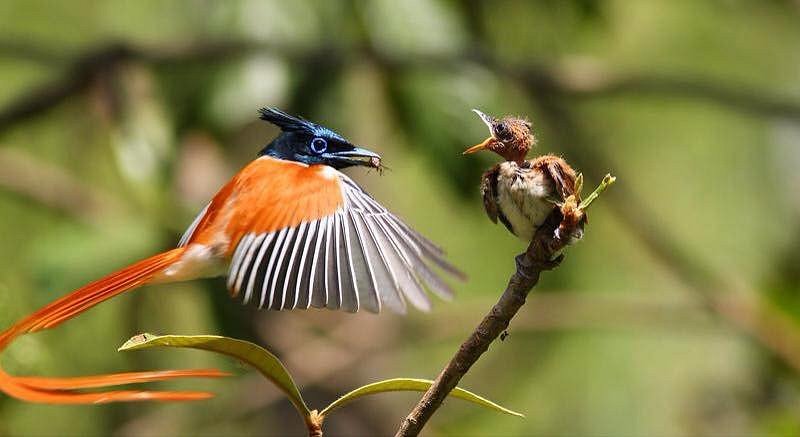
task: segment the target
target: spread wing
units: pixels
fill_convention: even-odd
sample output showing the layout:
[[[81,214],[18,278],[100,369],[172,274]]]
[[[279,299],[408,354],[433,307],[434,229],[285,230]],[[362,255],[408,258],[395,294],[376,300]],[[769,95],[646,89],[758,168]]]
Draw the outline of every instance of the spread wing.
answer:
[[[437,267],[456,276],[462,274],[445,261],[442,251],[384,208],[344,174],[325,166],[309,166],[263,157],[246,168],[218,194],[187,232],[186,243],[212,244],[220,234],[230,239],[228,286],[232,294],[263,308],[278,310],[315,307],[355,312],[361,309],[378,313],[384,305],[397,312],[405,312],[407,298],[415,307],[425,310],[431,308],[425,287],[443,297],[452,296],[452,290],[431,267]]]

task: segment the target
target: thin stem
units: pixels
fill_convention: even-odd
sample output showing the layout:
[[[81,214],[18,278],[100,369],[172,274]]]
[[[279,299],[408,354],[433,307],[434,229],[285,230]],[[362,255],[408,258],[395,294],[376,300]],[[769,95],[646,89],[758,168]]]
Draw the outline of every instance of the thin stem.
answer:
[[[504,293],[475,329],[436,379],[434,383],[402,423],[396,436],[416,436],[452,390],[497,337],[508,327],[510,322],[525,302],[529,292],[538,283],[540,272],[557,267],[561,258],[552,259],[566,246],[567,242],[554,236],[555,230],[562,222],[562,213],[555,208],[546,221],[538,230],[527,250],[516,258],[517,269],[510,279]]]

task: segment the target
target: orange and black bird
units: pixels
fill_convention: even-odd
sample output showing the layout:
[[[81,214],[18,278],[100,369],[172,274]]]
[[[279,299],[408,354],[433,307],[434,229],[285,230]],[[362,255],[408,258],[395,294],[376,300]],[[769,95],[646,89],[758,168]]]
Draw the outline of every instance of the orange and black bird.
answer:
[[[181,238],[178,247],[142,260],[72,292],[17,323],[0,335],[0,350],[18,335],[53,327],[111,297],[146,284],[182,281],[227,274],[227,285],[231,295],[264,309],[279,310],[322,308],[355,312],[361,309],[376,313],[385,307],[400,314],[406,311],[406,302],[422,310],[431,308],[425,287],[445,298],[452,296],[452,290],[439,274],[438,269],[458,278],[464,276],[445,260],[442,250],[386,209],[340,170],[352,166],[381,167],[380,155],[355,145],[331,129],[274,108],[260,109],[260,118],[279,127],[282,132],[227,183],[198,215]]]
[[[497,119],[474,108],[473,110],[489,128],[490,136],[482,142],[465,150],[464,155],[483,150],[489,150],[501,156],[505,161],[495,165],[483,174],[481,185],[481,192],[486,213],[493,222],[500,221],[510,232],[527,243],[531,241],[535,233],[555,207],[563,204],[571,195],[573,200],[580,201],[580,195],[576,186],[576,173],[566,161],[560,157],[548,154],[529,160],[525,158],[536,142],[531,123],[523,118],[508,116]],[[587,218],[582,212],[578,218],[579,222],[570,235],[558,235],[560,228],[556,230],[556,236],[573,242],[582,238],[584,224]]]

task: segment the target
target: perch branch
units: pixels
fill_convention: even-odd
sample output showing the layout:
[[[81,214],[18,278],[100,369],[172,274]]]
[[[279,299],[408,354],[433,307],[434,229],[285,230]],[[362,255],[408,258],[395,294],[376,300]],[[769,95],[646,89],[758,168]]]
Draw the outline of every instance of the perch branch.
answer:
[[[417,435],[447,396],[484,352],[488,350],[490,344],[508,327],[510,322],[525,302],[529,292],[538,282],[541,272],[556,267],[561,259],[560,251],[566,246],[567,242],[555,236],[555,231],[562,222],[562,213],[555,208],[543,225],[538,230],[527,250],[516,258],[517,267],[501,297],[470,335],[411,412],[403,421],[395,437]]]

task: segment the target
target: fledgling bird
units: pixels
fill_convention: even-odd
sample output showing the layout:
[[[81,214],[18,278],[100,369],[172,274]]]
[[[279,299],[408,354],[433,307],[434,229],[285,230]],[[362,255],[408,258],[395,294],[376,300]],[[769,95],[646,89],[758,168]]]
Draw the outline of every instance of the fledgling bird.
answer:
[[[564,204],[571,195],[571,201],[580,202],[580,194],[576,182],[576,173],[566,161],[560,157],[550,154],[527,160],[527,155],[536,142],[531,123],[525,119],[509,116],[497,119],[473,108],[473,110],[489,128],[490,136],[482,142],[466,150],[463,154],[469,154],[484,150],[489,150],[501,156],[505,161],[495,165],[482,175],[481,192],[486,213],[493,222],[497,223],[498,219],[508,230],[526,243],[531,241],[538,228],[555,208]],[[556,230],[557,236],[569,238],[570,243],[579,240],[582,236],[586,215],[581,212],[575,219],[579,221],[570,235],[557,235],[563,226]]]
[[[352,166],[381,167],[380,155],[356,146],[337,133],[323,126],[274,108],[265,108],[259,111],[262,119],[279,127],[282,132],[259,153],[259,157],[239,171],[213,198],[199,214],[182,237],[178,247],[138,262],[72,292],[17,323],[0,335],[0,349],[21,334],[53,327],[111,297],[146,284],[182,281],[225,274],[231,295],[265,309],[280,310],[324,308],[355,312],[360,309],[378,313],[384,306],[400,314],[406,311],[406,300],[419,309],[426,310],[431,306],[424,286],[445,299],[453,294],[432,265],[454,277],[463,278],[462,274],[445,260],[443,251],[387,210],[340,170]]]

